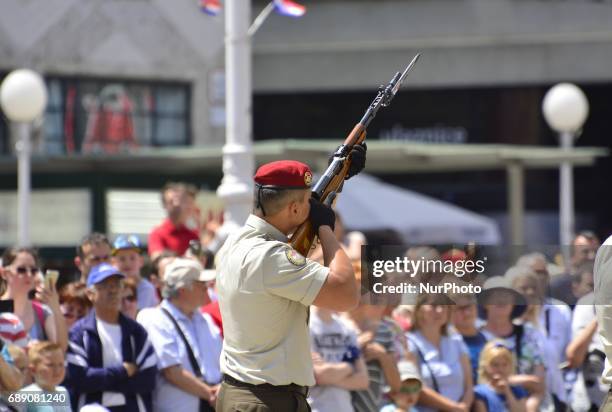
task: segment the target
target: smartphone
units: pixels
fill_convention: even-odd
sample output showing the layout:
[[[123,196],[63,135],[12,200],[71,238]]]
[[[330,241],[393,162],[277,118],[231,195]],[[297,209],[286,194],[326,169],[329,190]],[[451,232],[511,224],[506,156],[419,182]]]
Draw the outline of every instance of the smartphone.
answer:
[[[45,287],[49,290],[51,285],[55,286],[57,282],[59,275],[59,271],[55,270],[48,269],[45,273]]]
[[[7,312],[12,313],[14,310],[14,302],[11,298],[6,300],[0,300],[0,313],[5,313]]]

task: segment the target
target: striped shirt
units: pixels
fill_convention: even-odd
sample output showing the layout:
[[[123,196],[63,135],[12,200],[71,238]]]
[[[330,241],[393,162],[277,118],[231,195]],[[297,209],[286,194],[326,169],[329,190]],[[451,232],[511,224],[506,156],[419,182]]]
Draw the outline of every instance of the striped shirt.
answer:
[[[5,312],[0,314],[0,337],[4,342],[16,345],[22,348],[25,348],[28,342],[28,336],[20,319],[12,313]]]
[[[386,389],[386,383],[382,367],[376,359],[366,362],[369,378],[369,388],[366,390],[355,391],[351,392],[353,406],[356,412],[378,412],[382,406],[383,394]],[[385,348],[388,353],[394,353],[395,349],[395,333],[392,327],[387,322],[380,322],[374,338],[374,342],[378,343]]]

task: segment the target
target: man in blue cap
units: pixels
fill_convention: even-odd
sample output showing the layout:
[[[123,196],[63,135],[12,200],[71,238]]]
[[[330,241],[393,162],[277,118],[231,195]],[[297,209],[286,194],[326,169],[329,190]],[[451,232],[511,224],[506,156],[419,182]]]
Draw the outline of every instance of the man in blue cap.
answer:
[[[77,411],[85,404],[98,403],[113,411],[152,411],[152,391],[157,371],[157,358],[144,328],[136,322],[122,315],[120,311],[124,275],[115,267],[107,263],[102,263],[92,268],[87,280],[87,295],[93,304],[93,308],[88,315],[78,321],[70,331],[67,359],[66,387],[70,390],[72,409]]]

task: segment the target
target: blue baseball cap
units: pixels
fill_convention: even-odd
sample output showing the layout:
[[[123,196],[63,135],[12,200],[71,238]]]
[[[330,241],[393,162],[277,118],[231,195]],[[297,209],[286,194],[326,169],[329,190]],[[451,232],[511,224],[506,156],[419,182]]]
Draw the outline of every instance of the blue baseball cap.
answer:
[[[119,235],[115,240],[113,244],[112,254],[115,255],[118,251],[123,250],[136,250],[140,252],[143,249],[139,237],[135,235]]]
[[[87,279],[87,286],[89,287],[99,283],[112,276],[119,276],[125,279],[125,275],[120,272],[117,268],[108,263],[100,263],[92,268]]]

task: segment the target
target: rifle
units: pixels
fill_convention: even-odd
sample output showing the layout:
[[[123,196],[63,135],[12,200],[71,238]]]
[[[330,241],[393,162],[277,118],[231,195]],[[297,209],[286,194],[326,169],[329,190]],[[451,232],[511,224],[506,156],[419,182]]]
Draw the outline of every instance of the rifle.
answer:
[[[380,86],[377,95],[369,106],[361,120],[356,124],[341,146],[336,149],[325,172],[314,186],[312,195],[328,206],[332,205],[338,193],[340,193],[351,164],[351,158],[350,154],[353,147],[365,141],[367,127],[374,118],[380,108],[389,106],[401,84],[420,56],[420,54],[416,54],[403,72],[397,72],[387,86]],[[310,220],[306,221],[300,225],[291,238],[290,243],[294,249],[304,256],[308,255],[317,235],[314,231]]]

